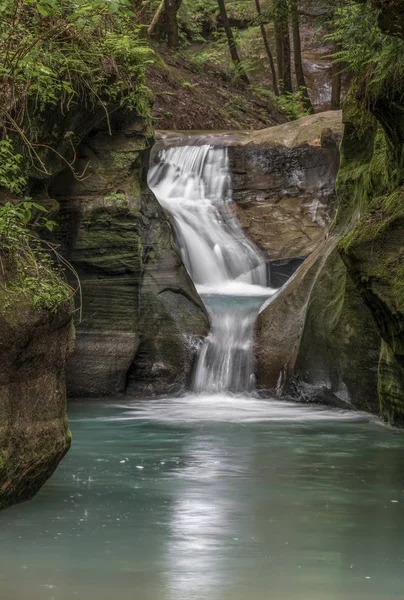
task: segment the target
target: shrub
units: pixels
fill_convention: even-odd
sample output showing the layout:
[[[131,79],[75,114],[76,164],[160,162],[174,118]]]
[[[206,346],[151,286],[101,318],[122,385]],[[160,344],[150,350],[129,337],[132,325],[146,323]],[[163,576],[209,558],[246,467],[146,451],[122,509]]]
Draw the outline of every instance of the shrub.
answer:
[[[276,99],[278,110],[285,116],[290,120],[298,119],[309,114],[309,111],[304,108],[303,100],[304,98],[301,90],[293,93],[286,93],[280,96]]]
[[[35,230],[42,227],[52,230],[56,224],[46,217],[46,208],[28,199],[16,204],[8,202],[0,208],[0,263],[1,287],[7,291],[7,300],[0,309],[5,312],[14,298],[26,297],[35,307],[55,312],[62,303],[66,302],[72,297],[74,290],[60,278],[62,268],[55,268],[54,257],[58,256],[56,248],[44,242],[36,235]]]
[[[152,52],[142,37],[140,28],[135,23],[129,0],[4,0],[0,7],[0,133],[18,134],[22,143],[28,148],[30,157],[37,166],[40,162],[33,137],[35,130],[35,115],[40,114],[52,106],[59,106],[63,115],[75,106],[85,105],[89,110],[102,106],[107,113],[107,104],[114,103],[136,109],[139,114],[146,117],[150,115],[150,94],[146,86],[145,68],[152,59]]]

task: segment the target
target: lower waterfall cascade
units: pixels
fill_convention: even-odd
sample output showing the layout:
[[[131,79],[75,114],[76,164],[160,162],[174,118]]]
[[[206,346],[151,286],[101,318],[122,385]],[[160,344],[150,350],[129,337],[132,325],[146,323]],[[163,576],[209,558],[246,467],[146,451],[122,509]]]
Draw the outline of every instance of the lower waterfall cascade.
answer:
[[[203,140],[192,140],[189,145],[155,146],[148,176],[148,183],[162,207],[172,216],[178,244],[183,261],[210,316],[211,330],[199,353],[193,381],[193,391],[197,393],[250,392],[254,387],[253,339],[255,322],[262,305],[276,290],[268,287],[268,265],[265,256],[245,236],[235,215],[232,204],[231,175],[227,148],[214,146]]]

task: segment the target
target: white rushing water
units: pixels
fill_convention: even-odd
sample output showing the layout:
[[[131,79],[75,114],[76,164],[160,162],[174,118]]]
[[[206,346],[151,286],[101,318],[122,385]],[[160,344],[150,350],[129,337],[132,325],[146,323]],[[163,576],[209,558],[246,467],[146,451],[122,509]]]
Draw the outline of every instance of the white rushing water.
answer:
[[[253,363],[253,338],[254,324],[262,303],[275,291],[267,286],[268,270],[264,256],[245,236],[235,215],[232,202],[231,176],[227,149],[201,144],[157,148],[152,167],[149,172],[148,183],[160,203],[172,216],[183,261],[209,313],[211,321],[211,331],[201,350],[196,367],[193,387],[195,392],[221,393],[226,391],[249,392],[254,386]]]

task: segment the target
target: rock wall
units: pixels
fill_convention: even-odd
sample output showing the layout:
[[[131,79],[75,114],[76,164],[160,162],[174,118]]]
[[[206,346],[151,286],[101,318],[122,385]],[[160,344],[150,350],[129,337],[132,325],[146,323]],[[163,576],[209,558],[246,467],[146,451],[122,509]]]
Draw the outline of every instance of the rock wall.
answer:
[[[54,314],[34,307],[31,295],[21,296],[11,295],[0,285],[0,298],[2,309],[0,313],[0,473],[0,509],[32,497],[52,473],[69,448],[71,441],[66,412],[65,368],[73,345],[74,333],[72,322],[72,307],[69,303],[63,306]]]
[[[383,340],[379,366],[378,386],[382,415],[390,422],[397,425],[404,425],[404,281],[403,260],[404,212],[403,206],[404,193],[399,181],[403,181],[402,158],[395,150],[382,125],[374,122],[364,135],[357,136],[355,127],[350,126],[343,144],[344,158],[339,178],[342,202],[339,221],[350,219],[355,212],[361,215],[352,231],[342,239],[339,246],[340,254],[356,286],[370,310]]]
[[[273,128],[264,136],[262,131],[235,164],[243,165],[236,180],[236,197],[241,204],[240,213],[246,212],[251,218],[251,224],[247,220],[246,229],[256,242],[272,258],[285,258],[302,255],[308,257],[282,290],[271,301],[259,317],[257,325],[257,379],[259,388],[280,395],[288,395],[300,401],[321,402],[337,405],[353,403],[356,407],[378,413],[377,378],[380,337],[370,312],[354,285],[336,249],[345,228],[336,229],[333,222],[337,205],[335,185],[339,166],[339,145],[342,135],[341,113],[333,112],[306,118],[299,122]]]
[[[77,343],[68,371],[68,391],[71,396],[82,397],[113,395],[126,392],[138,396],[160,395],[183,389],[189,380],[198,341],[207,331],[207,318],[200,300],[183,266],[174,241],[171,226],[145,182],[149,141],[144,134],[142,121],[128,115],[115,123],[112,137],[105,128],[95,128],[80,147],[78,170],[87,168],[86,177],[80,181],[73,178],[70,171],[62,172],[53,182],[49,192],[59,205],[58,220],[60,224],[57,234],[63,256],[72,263],[80,278],[82,291],[81,322],[77,324]]]
[[[377,395],[378,367],[381,341],[380,336],[371,314],[355,286],[334,245],[332,250],[323,264],[311,293],[301,340],[292,378],[287,389],[292,396],[300,400],[311,402],[324,402],[337,405],[353,404],[358,409],[378,414],[379,404]]]
[[[339,245],[340,254],[357,289],[372,314],[382,340],[378,376],[378,388],[381,412],[385,419],[395,425],[404,426],[404,267],[403,256],[404,220],[404,148],[403,83],[394,74],[394,69],[386,70],[385,80],[377,84],[379,92],[369,97],[365,86],[355,85],[344,107],[345,133],[342,145],[342,157],[338,183],[340,201],[337,219],[337,227],[343,227],[352,222],[349,234],[345,235]],[[385,33],[397,35],[397,44],[404,45],[404,34],[402,24],[403,9],[402,2],[394,0],[373,0],[373,5],[379,12],[379,25]]]
[[[338,170],[339,158],[338,146],[342,136],[341,112],[328,112],[250,134],[229,148],[233,177],[234,197],[240,222],[248,235],[272,260],[308,256],[325,240],[336,208],[335,182]]]

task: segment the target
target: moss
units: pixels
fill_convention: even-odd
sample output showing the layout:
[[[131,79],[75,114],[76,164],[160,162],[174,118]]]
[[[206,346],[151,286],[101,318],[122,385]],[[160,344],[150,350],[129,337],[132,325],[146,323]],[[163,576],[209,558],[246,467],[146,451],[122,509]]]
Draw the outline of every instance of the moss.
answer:
[[[373,123],[366,131],[360,132],[348,125],[342,148],[341,161],[337,184],[337,190],[340,200],[334,226],[341,228],[345,227],[359,215],[363,215],[373,207],[377,208],[377,199],[381,196],[390,192],[395,189],[398,179],[398,174],[394,166],[394,158],[392,149],[388,139],[382,127]]]
[[[135,137],[130,139],[126,139],[125,142],[125,150],[134,152],[135,151],[139,152],[144,150],[148,147],[148,143],[146,137],[145,139],[144,135],[139,135],[139,137]],[[154,135],[154,130],[153,133]]]
[[[0,209],[0,244],[1,248],[0,285],[4,292],[4,300],[0,308],[2,314],[8,311],[11,305],[21,297],[29,299],[34,307],[51,311],[55,313],[61,305],[69,300],[72,295],[72,289],[63,281],[56,261],[58,254],[35,234],[34,223],[42,227],[52,229],[55,223],[42,215],[46,211],[42,206],[30,201],[15,203],[8,201]]]
[[[118,192],[113,192],[104,197],[104,201],[108,202],[127,203],[127,200],[125,194]]]
[[[404,234],[404,191],[403,146],[396,134],[404,127],[403,116],[383,106],[388,94],[382,98],[375,99],[371,116],[369,107],[359,101],[355,103],[349,98],[344,110],[347,126],[343,141],[341,165],[337,186],[340,201],[335,223],[335,228],[341,232],[348,231],[339,242],[339,251],[357,288],[371,310],[383,341],[378,374],[378,390],[381,413],[386,420],[396,425],[404,425],[404,252],[403,244]],[[358,119],[358,114],[364,116]]]
[[[340,249],[348,253],[350,248],[356,244],[374,240],[384,235],[388,235],[388,229],[393,226],[395,221],[404,218],[404,188],[400,188],[388,196],[377,197],[373,200],[368,212],[359,220],[355,228],[342,238],[339,244]]]
[[[9,465],[9,455],[8,451],[4,450],[0,452],[0,482],[6,478],[7,476]]]
[[[379,371],[378,390],[382,414],[385,420],[395,426],[404,427],[404,405],[403,400],[404,378],[404,367],[397,359],[388,344],[383,341],[382,343],[379,366]]]
[[[137,214],[140,214],[140,204],[141,188],[140,179],[134,177],[133,176],[128,183],[127,191],[130,198],[132,200],[131,205],[131,209],[133,212],[133,199],[138,199]]]
[[[0,289],[2,290],[3,301],[0,307],[0,314],[7,317],[10,311],[11,307],[22,302],[27,302],[36,308],[56,313],[62,305],[71,301],[73,290],[55,273],[43,271],[38,264],[31,265],[28,269],[24,263],[24,268],[16,270],[13,274],[8,273],[6,280],[0,281]]]

